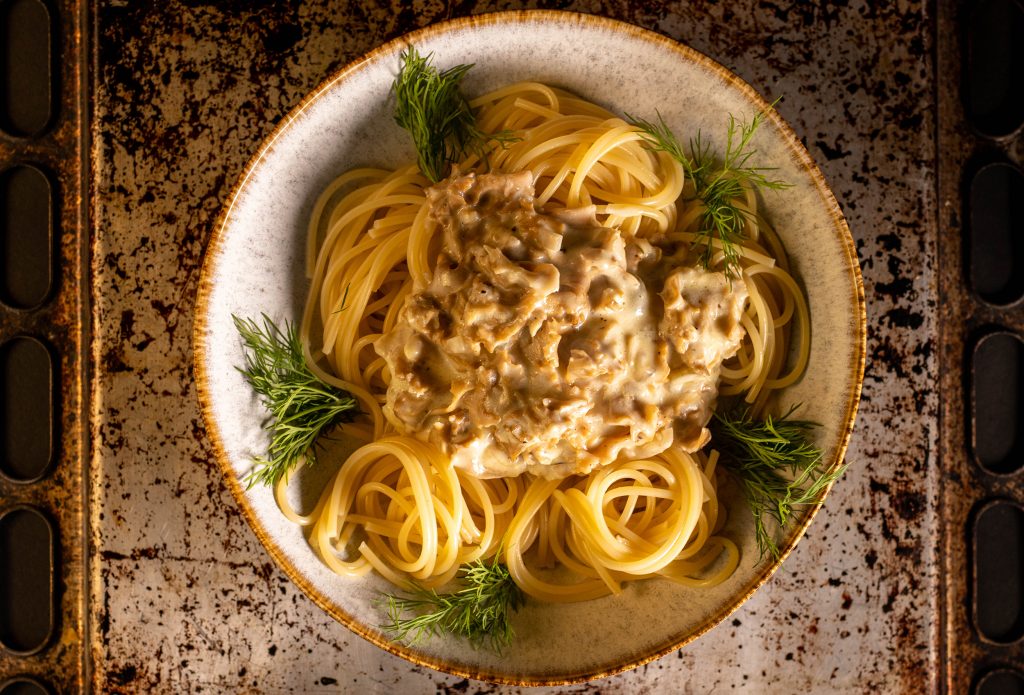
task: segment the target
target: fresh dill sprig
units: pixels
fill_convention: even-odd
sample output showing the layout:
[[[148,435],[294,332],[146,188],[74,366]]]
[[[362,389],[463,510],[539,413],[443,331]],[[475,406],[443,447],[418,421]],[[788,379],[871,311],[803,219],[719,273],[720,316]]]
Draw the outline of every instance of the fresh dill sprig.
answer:
[[[460,90],[460,85],[473,64],[461,64],[444,71],[438,71],[431,63],[432,54],[422,57],[413,46],[401,54],[402,65],[392,87],[395,97],[394,117],[397,124],[411,134],[416,148],[419,168],[427,178],[436,183],[448,174],[449,167],[471,152],[486,160],[486,144],[491,141],[504,143],[517,139],[505,131],[490,135],[477,128],[476,119],[467,99]]]
[[[657,123],[627,115],[629,122],[639,130],[651,149],[665,152],[682,164],[687,178],[694,184],[694,197],[703,201],[704,208],[693,245],[701,245],[700,263],[704,268],[709,269],[715,254],[714,241],[718,240],[723,256],[724,273],[731,279],[740,273],[740,259],[738,245],[745,237],[744,226],[754,213],[745,206],[746,188],[780,190],[790,187],[788,183],[767,176],[774,168],[753,166],[748,163],[757,152],[750,147],[754,135],[766,117],[765,111],[757,113],[749,124],[738,121],[730,114],[727,130],[725,154],[720,162],[711,155],[710,145],[702,140],[700,132],[689,143],[689,153],[686,152],[659,112]]]
[[[711,427],[713,447],[719,451],[723,465],[737,480],[754,517],[757,544],[762,559],[769,555],[776,561],[782,554],[766,521],[773,519],[781,530],[799,508],[817,503],[826,488],[845,473],[845,465],[831,470],[822,469],[822,451],[808,441],[809,434],[818,424],[809,421],[790,419],[795,407],[776,419],[769,415],[764,421],[752,420],[747,412],[736,414],[715,414]],[[781,473],[788,472],[789,478]]]
[[[511,614],[523,605],[525,597],[521,589],[515,584],[506,566],[494,560],[489,563],[479,560],[460,569],[460,578],[465,586],[456,592],[442,594],[414,583],[409,586],[410,598],[389,594],[381,597],[389,622],[383,626],[396,640],[411,644],[429,636],[452,634],[463,637],[475,646],[483,646],[498,652],[510,643],[514,635],[510,620]],[[413,613],[408,617],[402,617],[407,613]]]
[[[238,369],[260,397],[271,417],[265,426],[272,434],[267,457],[256,457],[256,466],[245,478],[249,488],[258,483],[273,485],[303,459],[309,466],[316,463],[315,443],[320,434],[338,422],[351,420],[358,413],[356,400],[347,392],[320,381],[307,367],[297,329],[286,322],[282,330],[264,313],[262,326],[254,320],[231,316],[245,346],[245,367]]]

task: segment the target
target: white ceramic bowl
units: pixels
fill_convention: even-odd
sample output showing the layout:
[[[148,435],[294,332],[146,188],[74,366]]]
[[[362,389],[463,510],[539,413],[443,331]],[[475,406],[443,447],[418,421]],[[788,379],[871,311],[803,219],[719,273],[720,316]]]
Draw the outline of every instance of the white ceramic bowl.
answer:
[[[687,589],[665,581],[633,582],[622,595],[567,606],[531,602],[515,616],[516,641],[499,656],[455,639],[436,639],[411,647],[394,643],[377,627],[382,619],[373,599],[391,586],[376,576],[351,581],[334,575],[313,553],[299,528],[283,518],[268,487],[247,490],[238,482],[252,466],[252,456],[266,451],[265,412],[236,368],[245,358],[230,316],[257,317],[263,311],[276,320],[298,322],[308,286],[303,270],[305,229],[316,197],[334,176],[360,164],[393,167],[415,159],[408,136],[393,123],[389,91],[403,49],[413,43],[422,54],[433,53],[438,67],[474,62],[464,88],[471,95],[526,78],[561,86],[616,111],[653,118],[657,110],[685,138],[699,130],[720,152],[728,114],[749,118],[769,105],[745,83],[709,58],[657,34],[627,24],[586,15],[539,11],[485,15],[434,25],[388,43],[330,77],[287,116],[261,146],[238,181],[210,241],[202,272],[195,328],[195,371],[208,432],[227,481],[254,531],[281,568],[324,610],[367,640],[414,662],[460,675],[506,683],[549,684],[581,681],[636,667],[696,639],[741,605],[777,568],[779,563],[758,562],[751,519],[739,500],[734,501],[726,532],[740,544],[743,559],[731,579],[713,589]],[[756,137],[759,164],[778,167],[777,175],[795,186],[765,199],[767,214],[784,241],[796,273],[806,287],[812,319],[811,357],[804,379],[786,391],[783,401],[808,404],[813,418],[822,424],[817,439],[831,465],[842,459],[854,421],[864,367],[865,343],[864,295],[854,245],[837,204],[814,163],[789,126],[772,111]],[[306,471],[293,486],[297,502],[314,498],[334,466],[325,455],[320,470]],[[787,531],[782,547],[788,555],[818,509],[813,507]]]

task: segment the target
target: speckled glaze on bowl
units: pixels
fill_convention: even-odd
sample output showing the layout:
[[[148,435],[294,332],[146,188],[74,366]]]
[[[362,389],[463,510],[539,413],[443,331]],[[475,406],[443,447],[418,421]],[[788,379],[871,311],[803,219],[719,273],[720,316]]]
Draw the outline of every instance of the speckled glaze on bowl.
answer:
[[[434,639],[412,647],[393,642],[377,627],[382,618],[373,600],[390,585],[375,576],[352,580],[336,576],[314,555],[300,529],[283,518],[268,487],[247,490],[238,482],[252,466],[252,456],[265,451],[264,411],[236,369],[245,359],[230,316],[268,316],[298,322],[308,286],[303,270],[305,230],[315,198],[328,182],[343,171],[365,165],[393,167],[415,159],[409,140],[390,118],[389,89],[403,49],[412,43],[441,67],[475,62],[465,86],[470,95],[526,78],[563,87],[617,111],[650,117],[658,111],[683,138],[700,130],[720,151],[728,113],[748,118],[769,105],[746,84],[706,56],[654,33],[612,20],[569,13],[536,11],[485,15],[435,25],[389,42],[333,75],[291,112],[263,144],[236,185],[209,244],[202,272],[195,326],[195,371],[207,429],[226,479],[252,528],[279,566],[324,610],[364,638],[415,663],[464,676],[511,684],[563,684],[582,681],[634,668],[690,642],[723,620],[771,576],[780,563],[758,563],[750,517],[734,499],[726,532],[739,543],[744,557],[733,577],[714,589],[687,589],[665,581],[634,582],[619,596],[569,605],[530,603],[515,616],[516,641],[499,656],[453,639]],[[809,414],[822,424],[818,439],[829,464],[841,462],[854,422],[864,368],[866,331],[863,289],[854,245],[837,204],[814,163],[789,126],[772,111],[757,136],[758,164],[777,167],[779,177],[796,185],[783,193],[768,193],[764,203],[791,256],[794,270],[807,289],[812,317],[811,360],[803,380],[786,390],[784,402],[810,404]],[[343,455],[322,456],[320,470],[303,471],[290,490],[296,505],[308,506]],[[816,513],[816,506],[786,533],[783,555],[788,555]]]

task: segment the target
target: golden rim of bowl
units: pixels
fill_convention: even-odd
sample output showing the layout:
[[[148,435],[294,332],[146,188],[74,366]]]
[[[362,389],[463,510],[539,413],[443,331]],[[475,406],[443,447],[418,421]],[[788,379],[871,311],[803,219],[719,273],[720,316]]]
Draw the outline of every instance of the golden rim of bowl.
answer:
[[[502,684],[521,686],[568,685],[597,679],[634,669],[689,644],[724,620],[750,598],[778,569],[808,528],[827,496],[804,513],[777,561],[761,569],[732,602],[689,633],[648,650],[646,654],[621,663],[611,663],[562,674],[512,674],[474,668],[426,655],[360,623],[313,586],[271,539],[256,516],[229,461],[210,406],[205,339],[213,260],[220,253],[223,231],[240,192],[280,136],[296,118],[327,91],[360,70],[366,63],[396,56],[407,47],[425,39],[462,30],[495,25],[551,24],[596,27],[651,43],[705,69],[742,94],[781,131],[794,162],[809,175],[832,221],[832,231],[839,236],[845,246],[850,296],[859,313],[850,319],[858,339],[850,376],[851,390],[846,408],[845,425],[830,469],[842,463],[853,430],[863,381],[866,351],[866,311],[864,290],[856,248],[839,205],[818,168],[790,126],[752,87],[715,61],[689,47],[657,33],[624,22],[598,16],[551,10],[531,10],[492,13],[444,21],[406,34],[377,47],[334,73],[303,99],[266,137],[232,188],[228,200],[217,219],[205,251],[198,290],[193,334],[194,368],[201,411],[217,459],[229,487],[251,528],[278,566],[319,607],[355,633],[379,647],[412,663],[459,676]]]

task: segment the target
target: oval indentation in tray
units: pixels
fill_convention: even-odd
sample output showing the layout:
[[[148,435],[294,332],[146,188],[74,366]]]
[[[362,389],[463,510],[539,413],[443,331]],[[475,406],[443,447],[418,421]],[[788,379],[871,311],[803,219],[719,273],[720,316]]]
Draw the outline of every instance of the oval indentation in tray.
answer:
[[[1007,501],[993,501],[984,505],[974,519],[973,530],[974,602],[974,619],[976,628],[983,638],[991,642],[1005,644],[1017,641],[1024,635],[1024,508]]]
[[[0,695],[50,695],[51,690],[34,678],[26,676],[20,676],[8,680],[0,684]]]
[[[0,346],[0,472],[6,477],[17,482],[31,482],[45,475],[56,457],[56,437],[57,407],[55,392],[56,361],[51,351],[42,343],[34,338],[18,336]]]
[[[1020,672],[1008,669],[998,669],[984,675],[979,681],[974,691],[975,695],[1024,695],[1024,676]]]
[[[15,166],[0,173],[0,252],[3,256],[0,280],[0,300],[10,306],[26,310],[38,306],[50,295],[54,282],[55,253],[57,234],[55,228],[55,188],[41,170],[31,166]]]
[[[975,458],[983,468],[997,474],[1008,474],[1019,470],[1024,456],[1024,344],[1014,333],[997,332],[982,337],[975,346],[972,357],[971,418],[972,425],[971,442]]]
[[[56,571],[56,535],[50,521],[38,510],[25,506],[17,506],[6,511],[0,518],[0,645],[12,652],[25,655],[38,652],[49,642],[55,629],[56,603],[54,579]]]
[[[1005,305],[1020,299],[1024,293],[1024,173],[1014,166],[1006,163],[995,163],[982,167],[974,176],[970,184],[969,217],[969,272],[972,289],[984,301],[998,305]]]
[[[14,135],[22,136],[37,135],[52,122],[54,101],[53,51],[54,35],[52,17],[46,3],[41,0],[0,0],[0,127]]]
[[[968,119],[981,134],[991,137],[1001,137],[1011,134],[1024,123],[1024,91],[1021,87],[1021,76],[1024,71],[1024,9],[1016,0],[982,0],[970,16],[967,35],[968,55],[965,84],[965,108]]]

